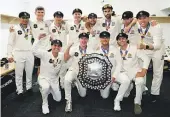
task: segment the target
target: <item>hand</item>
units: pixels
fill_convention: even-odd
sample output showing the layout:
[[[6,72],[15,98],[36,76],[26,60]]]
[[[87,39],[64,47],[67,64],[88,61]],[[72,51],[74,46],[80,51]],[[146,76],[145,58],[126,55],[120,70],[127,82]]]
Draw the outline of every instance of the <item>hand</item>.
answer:
[[[140,77],[144,77],[146,74],[147,73],[147,69],[145,69],[143,68],[141,72],[137,72],[136,77],[136,78]]]
[[[124,33],[128,33],[131,27],[132,26],[128,26],[124,28]]]
[[[8,58],[9,63],[12,63],[14,60],[12,57],[10,58]]]
[[[141,72],[137,72],[136,77],[136,78],[140,77],[144,77],[145,75],[145,73]]]
[[[90,34],[94,35],[94,32],[92,28],[90,31]]]
[[[156,26],[158,23],[156,20],[151,20],[151,26]]]
[[[115,82],[115,78],[113,76],[112,79],[112,83]]]
[[[46,33],[41,33],[43,34],[40,34],[38,38],[39,40],[45,37],[46,37]]]
[[[69,48],[75,43],[73,42],[68,44],[68,48]]]
[[[13,25],[9,28],[9,32],[14,32],[14,26]]]

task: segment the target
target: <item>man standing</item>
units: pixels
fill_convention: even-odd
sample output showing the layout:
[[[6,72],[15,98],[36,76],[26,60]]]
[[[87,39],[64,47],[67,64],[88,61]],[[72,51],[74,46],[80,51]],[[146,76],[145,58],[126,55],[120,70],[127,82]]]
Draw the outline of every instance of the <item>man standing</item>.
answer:
[[[64,14],[60,11],[56,11],[58,12],[55,12],[53,16],[54,16],[54,21],[51,25],[49,31],[50,29],[50,34],[53,40],[58,39],[62,42],[63,45],[62,50],[63,51],[65,51],[67,44],[67,36],[68,32],[66,23],[63,21]]]
[[[85,24],[81,19],[82,14],[82,10],[78,8],[77,8],[73,10],[72,14],[74,18],[74,21],[73,22],[68,24],[69,35],[68,44],[70,44],[74,42],[74,45],[79,44],[79,40],[77,38],[79,35],[80,34],[84,32],[85,32]]]
[[[19,14],[19,18],[20,24],[17,25],[13,28],[15,29],[11,31],[9,37],[7,50],[9,63],[15,61],[15,80],[17,89],[17,93],[20,98],[24,97],[23,96],[23,72],[25,68],[26,74],[26,89],[28,93],[32,93],[32,76],[34,61],[34,57],[31,51],[32,45],[32,40],[33,38],[31,28],[28,24],[30,16],[30,14],[26,12],[20,12]],[[14,50],[14,54],[12,53]]]
[[[49,25],[48,23],[44,21],[45,10],[44,7],[40,6],[39,6],[35,8],[36,21],[30,22],[32,30],[33,36],[35,40],[38,40],[39,36],[41,35],[45,36],[43,38],[43,42],[41,44],[41,48],[45,50],[51,49],[50,48],[50,40],[48,34],[49,36]]]
[[[86,88],[85,88],[81,85],[79,79],[78,81],[77,77],[79,70],[79,68],[78,63],[80,58],[86,54],[90,54],[93,53],[93,50],[88,46],[87,45],[89,37],[90,36],[86,33],[81,33],[79,36],[79,45],[73,46],[72,45],[68,47],[64,55],[64,60],[66,61],[72,58],[72,63],[67,73],[66,74],[64,81],[64,85],[65,93],[66,104],[65,111],[67,112],[71,112],[72,110],[72,98],[71,93],[72,87],[72,83],[76,83],[75,84],[78,90],[79,95],[82,97],[84,97],[86,94]]]
[[[45,50],[49,50],[50,48],[50,42],[49,29],[49,25],[45,20],[44,22],[45,11],[44,7],[40,6],[36,7],[35,10],[36,20],[32,22],[30,22],[30,24],[31,26],[34,39],[34,40],[38,40],[38,39],[40,35],[43,36],[42,42],[40,46],[40,48],[44,49]],[[38,75],[40,70],[39,67],[40,65],[41,63],[39,58],[35,57],[35,66],[37,66],[38,68]]]
[[[88,16],[88,20],[85,24],[86,28],[87,31],[85,31],[89,33],[89,40],[88,45],[96,50],[99,46],[100,48],[100,41],[98,37],[99,37],[100,31],[101,31],[99,22],[97,20],[97,15],[94,13],[90,13]]]
[[[149,18],[150,14],[146,11],[141,11],[137,13],[136,17],[138,20],[139,26],[138,30],[141,36],[141,43],[139,47],[144,54],[146,54],[149,59],[152,60],[153,64],[153,79],[151,89],[152,98],[152,102],[156,102],[159,97],[160,93],[160,87],[162,82],[163,76],[164,57],[164,50],[165,52],[164,45],[164,41],[162,38],[162,30],[159,25],[154,26],[153,27],[149,21]]]
[[[138,25],[136,24],[132,26],[126,34],[128,35],[128,39],[130,43],[131,44],[135,45],[139,45],[140,43],[140,34],[138,32]],[[123,33],[125,28],[129,26],[129,25],[133,20],[133,13],[130,11],[126,11],[122,14],[123,24],[121,28],[121,32]]]
[[[135,82],[136,88],[136,96],[134,100],[134,110],[135,114],[140,114],[142,111],[141,104],[143,88],[144,88],[144,80],[145,82],[144,76],[146,75],[150,60],[149,62],[149,60],[147,56],[139,50],[137,49],[137,45],[129,44],[128,43],[128,35],[127,35],[124,33],[119,33],[119,35],[117,37],[117,41],[120,47],[120,51],[123,61],[123,67],[126,73],[127,71],[128,75],[128,76],[131,81],[133,80]],[[124,96],[128,97],[130,95],[130,91],[133,89],[131,88],[130,87]],[[141,67],[139,63],[139,59],[141,59],[143,62],[143,66]]]

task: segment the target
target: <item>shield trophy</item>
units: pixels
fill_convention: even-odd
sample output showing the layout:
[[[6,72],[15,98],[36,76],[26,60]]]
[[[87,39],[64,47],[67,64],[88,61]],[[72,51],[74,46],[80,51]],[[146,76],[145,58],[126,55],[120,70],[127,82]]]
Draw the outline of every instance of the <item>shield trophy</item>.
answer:
[[[110,83],[111,81],[111,73],[112,65],[107,56],[102,55],[102,54],[93,53],[91,54],[87,54],[80,59],[79,64],[79,72],[77,78],[78,78],[80,82],[83,87],[92,89],[97,90],[105,89]]]

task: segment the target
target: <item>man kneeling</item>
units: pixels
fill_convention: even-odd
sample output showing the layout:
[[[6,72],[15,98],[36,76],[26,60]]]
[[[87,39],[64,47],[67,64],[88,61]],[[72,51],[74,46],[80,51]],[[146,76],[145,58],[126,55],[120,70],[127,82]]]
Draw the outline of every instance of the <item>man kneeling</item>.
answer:
[[[40,49],[39,46],[41,44],[42,40],[42,38],[39,38],[39,40],[36,40],[38,41],[34,43],[33,48],[33,53],[36,57],[40,58],[41,62],[40,69],[40,73],[38,77],[38,82],[40,86],[40,90],[42,97],[43,102],[42,103],[42,110],[43,114],[45,114],[49,113],[48,102],[48,96],[51,92],[54,100],[59,101],[61,100],[61,94],[59,86],[59,72],[63,63],[64,56],[63,55],[60,51],[62,46],[62,42],[59,40],[53,40],[51,43],[51,50],[50,52],[46,51]]]

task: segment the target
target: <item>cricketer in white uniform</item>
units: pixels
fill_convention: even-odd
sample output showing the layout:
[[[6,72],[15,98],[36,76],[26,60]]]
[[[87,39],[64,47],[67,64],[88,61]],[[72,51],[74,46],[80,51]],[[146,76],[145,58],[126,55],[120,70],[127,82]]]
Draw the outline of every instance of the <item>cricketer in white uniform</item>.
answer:
[[[132,26],[126,34],[128,35],[128,39],[130,43],[131,44],[135,45],[139,45],[141,40],[140,41],[141,38],[139,33],[138,32],[138,25],[136,24]],[[121,29],[122,34],[124,32],[124,28],[128,26],[133,20],[133,13],[130,11],[125,11],[122,15],[123,23]]]
[[[135,82],[136,88],[136,96],[134,100],[134,110],[135,114],[140,114],[142,112],[141,105],[142,96],[144,85],[145,87],[145,81],[144,76],[146,75],[148,67],[150,62],[147,56],[138,49],[137,45],[132,44],[128,44],[128,35],[124,33],[119,33],[119,35],[117,37],[117,41],[120,47],[119,49],[123,60],[123,67],[126,73],[127,71],[128,75],[128,76],[131,81],[133,80]],[[126,93],[124,97],[128,97],[130,94],[130,90],[131,92],[132,88],[131,89],[129,88]],[[142,68],[140,64],[139,64],[139,60],[140,58],[143,62],[143,65]]]
[[[79,41],[78,38],[79,34],[83,33],[84,31],[85,33],[85,24],[81,19],[82,14],[82,10],[78,8],[77,8],[73,10],[72,14],[74,18],[74,21],[73,22],[69,22],[68,25],[69,36],[68,37],[68,45],[73,43],[74,41],[74,45],[79,45]]]
[[[116,97],[114,101],[114,110],[116,111],[120,111],[120,101],[122,101],[125,93],[127,90],[129,86],[130,82],[130,80],[127,75],[124,71],[123,69],[122,62],[123,62],[119,51],[116,47],[112,46],[109,44],[110,38],[111,37],[109,32],[105,31],[101,32],[99,37],[100,37],[101,46],[99,50],[98,52],[97,50],[97,53],[101,53],[107,56],[108,56],[109,59],[113,66],[112,71],[112,83],[109,85],[103,90],[101,90],[101,94],[103,98],[107,98],[108,97],[110,92],[110,88],[112,88],[113,89],[115,84],[118,83],[120,84],[120,86]]]
[[[90,13],[88,16],[88,22],[85,23],[86,29],[86,31],[89,35],[89,39],[88,46],[92,47],[95,51],[98,47],[100,47],[100,42],[99,35],[101,31],[100,32],[101,28],[100,30],[100,24],[98,20],[97,22],[97,15],[94,13]]]
[[[52,40],[51,45],[51,51],[47,51],[41,48],[40,46],[43,41],[41,37],[40,36],[38,41],[37,39],[34,44],[32,49],[33,53],[36,57],[40,58],[41,62],[40,69],[40,73],[38,77],[38,82],[40,87],[40,91],[42,96],[42,110],[43,114],[45,114],[49,113],[48,102],[48,96],[51,92],[52,93],[53,99],[57,101],[60,101],[61,99],[61,94],[59,86],[59,75],[60,69],[64,61],[64,54],[60,52],[62,46],[62,42],[59,40]]]
[[[82,10],[78,8],[77,8],[73,10],[72,14],[74,18],[74,21],[70,22],[68,22],[67,27],[69,34],[68,33],[67,45],[72,45],[70,44],[74,43],[73,46],[79,45],[79,38],[78,40],[79,34],[82,34],[80,33],[85,32],[85,24],[81,19],[82,14]],[[68,68],[71,66],[72,62],[72,58],[68,60],[62,68],[61,73],[62,71],[61,76],[61,87],[64,88],[64,77],[66,73]]]
[[[49,30],[50,32],[51,38],[54,39],[52,40],[57,39],[61,41],[63,46],[62,45],[62,49],[63,53],[66,49],[67,45],[67,36],[68,32],[66,22],[63,21],[64,14],[60,11],[56,11],[53,16],[54,16],[54,21],[51,25]]]
[[[71,112],[72,110],[72,100],[71,93],[72,87],[72,83],[75,83],[78,90],[78,92],[81,97],[85,97],[86,93],[86,88],[82,87],[82,86],[77,78],[78,73],[79,71],[79,67],[78,63],[81,57],[85,55],[85,54],[89,54],[93,53],[93,50],[88,46],[87,45],[89,37],[90,36],[86,33],[81,33],[79,36],[79,45],[73,46],[69,46],[64,55],[64,57],[65,61],[70,60],[68,59],[73,58],[72,61],[72,63],[67,73],[66,74],[64,81],[64,85],[65,93],[66,104],[65,111],[67,112]]]
[[[165,48],[164,45],[164,41],[162,37],[163,33],[162,34],[162,30],[159,25],[153,26],[150,24],[149,19],[149,13],[146,11],[141,11],[137,13],[136,17],[138,20],[139,26],[139,30],[138,28],[140,35],[141,33],[141,43],[139,47],[142,51],[144,53],[148,56],[151,61],[152,59],[153,65],[153,77],[151,89],[152,98],[152,102],[154,102],[158,99],[159,99],[161,83],[162,83],[163,75],[164,57]]]
[[[108,31],[110,34],[111,35],[110,40],[110,45],[116,46],[117,45],[116,41],[116,37],[120,31],[122,22],[121,22],[120,18],[112,16],[112,12],[113,8],[110,4],[107,4],[103,6],[102,9],[104,16],[105,17],[100,20],[101,30],[102,31]]]
[[[31,93],[32,91],[32,77],[34,61],[34,57],[31,51],[33,39],[30,26],[28,24],[30,16],[30,14],[26,12],[20,12],[19,14],[19,18],[20,24],[19,24],[14,27],[13,26],[14,30],[11,32],[10,32],[7,49],[9,63],[15,61],[15,83],[16,81],[17,94],[20,96],[18,97],[23,97],[23,72],[25,68],[26,74],[26,88],[27,92]]]
[[[45,10],[44,7],[40,6],[36,7],[35,10],[36,20],[32,22],[30,22],[30,23],[32,30],[33,36],[35,40],[39,40],[38,39],[40,35],[44,35],[42,42],[43,41],[41,44],[41,48],[45,50],[49,50],[51,47],[50,43],[51,45],[49,34],[49,26],[50,24],[46,21],[44,21]]]

